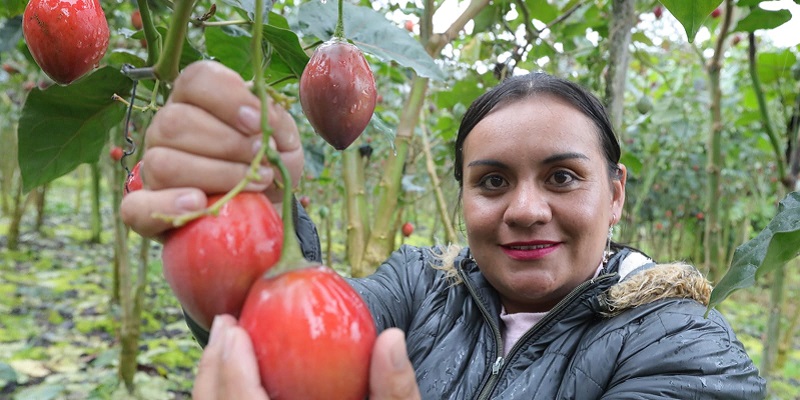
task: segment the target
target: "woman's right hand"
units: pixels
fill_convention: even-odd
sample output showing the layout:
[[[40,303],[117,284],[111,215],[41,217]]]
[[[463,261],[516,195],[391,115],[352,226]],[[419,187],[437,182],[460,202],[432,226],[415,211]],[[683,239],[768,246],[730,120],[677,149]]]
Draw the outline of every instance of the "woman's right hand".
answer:
[[[158,238],[172,226],[168,222],[153,217],[154,212],[173,216],[206,208],[207,194],[227,192],[243,179],[261,143],[260,114],[260,101],[251,91],[249,85],[234,71],[216,62],[201,61],[188,66],[175,81],[172,93],[166,104],[157,112],[145,135],[145,149],[141,171],[145,188],[130,193],[124,197],[121,207],[123,221],[142,236]],[[268,121],[273,130],[271,145],[277,149],[293,178],[292,186],[297,184],[303,168],[303,152],[297,127],[291,115],[279,106],[270,102],[268,109]],[[272,183],[278,172],[264,161],[259,180],[251,183],[246,190],[264,191],[277,206],[280,202],[282,193]]]
[[[237,321],[229,315],[219,315],[213,322],[210,337],[201,359],[193,391],[193,400],[237,399],[269,400],[265,390],[261,385],[257,362],[249,336],[244,329],[237,325]],[[415,373],[407,355],[404,332],[396,328],[391,328],[382,332],[376,340],[373,350],[370,367],[370,400],[416,400],[421,398],[416,381]]]

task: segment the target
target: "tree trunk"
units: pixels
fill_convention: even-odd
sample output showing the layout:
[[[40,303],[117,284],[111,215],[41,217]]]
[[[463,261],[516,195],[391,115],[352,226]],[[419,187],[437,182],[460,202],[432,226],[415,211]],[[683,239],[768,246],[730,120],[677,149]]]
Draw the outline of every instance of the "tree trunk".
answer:
[[[605,95],[605,101],[612,124],[617,134],[621,135],[623,131],[622,126],[627,75],[630,59],[630,46],[632,35],[632,30],[636,22],[635,5],[635,0],[612,0],[612,16],[609,28],[609,59]]]
[[[92,198],[91,221],[91,234],[90,243],[100,243],[101,239],[102,228],[101,205],[101,173],[99,165],[99,161],[95,163],[91,164],[91,177],[92,181],[91,192]]]

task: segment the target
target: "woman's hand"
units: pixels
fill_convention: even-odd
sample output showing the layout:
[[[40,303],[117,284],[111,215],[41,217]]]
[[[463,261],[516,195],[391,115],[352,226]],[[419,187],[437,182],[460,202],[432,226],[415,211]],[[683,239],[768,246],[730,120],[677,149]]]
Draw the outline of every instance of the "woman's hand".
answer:
[[[152,217],[154,213],[177,215],[206,208],[207,194],[227,192],[244,178],[261,142],[260,101],[251,91],[249,85],[235,72],[216,62],[200,61],[187,67],[175,82],[171,97],[155,116],[145,135],[145,150],[141,172],[144,183],[144,189],[129,193],[122,201],[121,210],[123,221],[142,236],[156,238],[171,227],[168,222]],[[268,121],[273,130],[271,145],[277,149],[293,178],[292,186],[297,184],[303,169],[303,152],[297,127],[291,115],[279,106],[269,102]],[[265,191],[274,203],[281,203],[281,192],[272,183],[278,173],[277,168],[270,167],[265,160],[260,171],[260,180],[250,183],[246,190]]]
[[[237,325],[233,317],[225,315],[216,317],[213,323],[209,342],[202,355],[192,397],[197,400],[228,399],[268,400],[266,392],[260,384],[259,372],[251,341],[245,330]],[[407,356],[404,334],[400,329],[392,328],[386,330],[379,335],[374,345],[370,368],[370,400],[415,400],[420,398],[413,368]]]

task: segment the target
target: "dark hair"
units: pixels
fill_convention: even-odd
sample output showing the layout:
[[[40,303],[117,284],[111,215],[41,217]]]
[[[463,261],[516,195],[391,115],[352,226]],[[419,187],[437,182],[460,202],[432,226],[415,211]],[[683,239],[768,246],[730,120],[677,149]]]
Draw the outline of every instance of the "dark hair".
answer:
[[[463,144],[467,136],[480,121],[499,105],[521,100],[532,97],[538,94],[547,94],[555,96],[567,102],[591,119],[597,128],[602,148],[608,164],[609,172],[612,178],[616,177],[619,171],[618,164],[620,157],[620,146],[605,109],[600,100],[586,89],[575,83],[544,73],[538,72],[524,75],[511,77],[480,96],[470,105],[462,119],[458,132],[455,144],[455,164],[454,175],[460,186],[463,184]]]

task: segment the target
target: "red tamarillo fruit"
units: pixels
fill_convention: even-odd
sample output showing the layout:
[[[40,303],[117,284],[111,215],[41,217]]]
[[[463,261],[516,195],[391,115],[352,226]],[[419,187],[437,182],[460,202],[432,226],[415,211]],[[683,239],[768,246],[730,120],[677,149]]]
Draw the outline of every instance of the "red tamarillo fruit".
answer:
[[[346,149],[363,132],[370,120],[375,108],[377,95],[374,78],[368,63],[358,48],[342,39],[334,38],[317,47],[305,68],[300,80],[299,95],[303,112],[318,135],[338,150]]]
[[[275,264],[280,257],[283,240],[283,225],[279,215],[263,193],[243,192],[238,194],[224,204],[217,215],[204,216],[170,232],[165,240],[162,253],[163,273],[173,292],[189,316],[203,328],[209,329],[215,314],[228,314],[238,316],[248,292],[254,281]],[[209,196],[209,204],[215,203],[221,196]]]
[[[377,331],[370,313],[362,299],[346,281],[330,268],[318,264],[285,272],[274,277],[265,277],[254,283],[241,313],[240,324],[248,333],[253,343],[263,386],[272,400],[363,400],[367,397],[370,359]]]
[[[35,61],[46,74],[56,82],[65,85],[71,83],[87,73],[97,66],[107,49],[109,41],[109,28],[103,11],[98,0],[31,0],[25,8],[22,25],[25,41]]]

